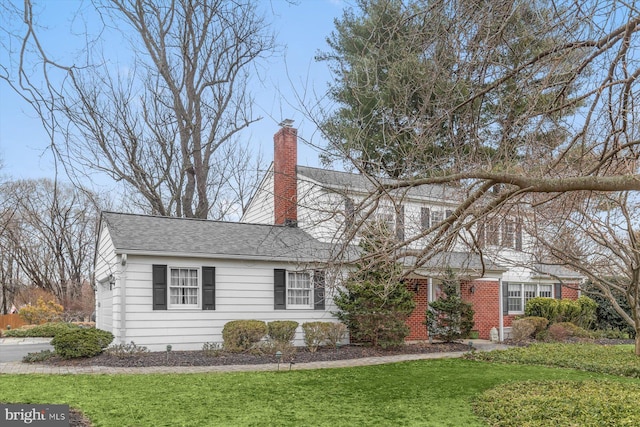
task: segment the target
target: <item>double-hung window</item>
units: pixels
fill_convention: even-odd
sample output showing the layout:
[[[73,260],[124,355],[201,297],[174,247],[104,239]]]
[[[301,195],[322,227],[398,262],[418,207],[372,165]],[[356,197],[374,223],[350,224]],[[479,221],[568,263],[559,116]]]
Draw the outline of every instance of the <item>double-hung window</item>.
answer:
[[[516,314],[519,313],[523,313],[525,309],[527,301],[533,298],[540,297],[553,298],[553,285],[549,284],[533,284],[509,283],[507,287],[507,306],[508,312]]]
[[[288,272],[286,288],[287,300],[287,308],[311,308],[313,300],[313,293],[311,276],[309,272],[291,271],[293,272]]]
[[[198,299],[199,291],[198,268],[170,268],[169,299],[170,306],[175,307],[198,307],[199,302]]]

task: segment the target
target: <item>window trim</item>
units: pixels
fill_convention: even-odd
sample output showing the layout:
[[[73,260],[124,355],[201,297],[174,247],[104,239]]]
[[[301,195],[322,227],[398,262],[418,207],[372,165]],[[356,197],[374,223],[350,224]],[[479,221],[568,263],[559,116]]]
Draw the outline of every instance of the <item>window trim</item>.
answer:
[[[508,282],[506,290],[507,292],[506,298],[507,310],[508,315],[517,315],[524,314],[526,306],[526,303],[529,299],[534,298],[541,297],[541,287],[550,287],[543,292],[550,292],[550,296],[543,296],[543,298],[548,298],[552,299],[555,298],[555,292],[554,285],[550,283],[514,282]],[[510,286],[519,286],[519,299],[521,310],[513,310],[509,309],[509,300],[516,299],[508,295]],[[530,292],[525,288],[529,286],[535,286],[535,296],[526,297],[526,292]]]
[[[167,266],[167,309],[172,310],[187,310],[195,309],[199,310],[202,309],[202,271],[201,267],[187,266]],[[175,270],[189,270],[187,271],[195,270],[197,275],[197,287],[187,287],[192,289],[196,289],[196,304],[186,304],[172,303],[172,299],[171,288],[182,288],[179,286],[172,286],[172,271]]]
[[[314,275],[312,270],[286,270],[285,283],[285,295],[286,309],[314,309]],[[309,304],[293,304],[288,301],[290,297],[289,292],[291,290],[307,290],[309,297]],[[308,275],[308,288],[290,288],[290,275]]]

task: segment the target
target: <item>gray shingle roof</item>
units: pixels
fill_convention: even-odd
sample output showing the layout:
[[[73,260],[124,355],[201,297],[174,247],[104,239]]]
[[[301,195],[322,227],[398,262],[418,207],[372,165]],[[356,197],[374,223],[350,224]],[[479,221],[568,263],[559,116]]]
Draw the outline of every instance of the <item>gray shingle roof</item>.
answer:
[[[538,275],[545,276],[549,276],[553,278],[570,279],[583,278],[584,276],[570,269],[560,265],[546,264],[536,263],[538,264],[534,264],[533,269]]]
[[[298,175],[317,182],[328,188],[335,189],[342,189],[346,191],[370,191],[374,189],[374,185],[365,175],[309,167],[297,165],[297,169]],[[409,196],[433,199],[443,201],[454,201],[459,199],[459,193],[453,188],[441,185],[424,185],[408,189],[406,193]],[[379,178],[381,184],[393,184],[396,180],[385,178]]]
[[[102,212],[102,220],[107,226],[117,252],[125,253],[174,254],[184,256],[205,256],[252,259],[261,259],[295,261],[322,261],[327,259],[329,254],[329,245],[320,242],[299,228],[257,224],[138,215],[109,212]]]
[[[441,270],[447,267],[454,269],[464,270],[481,271],[483,267],[482,258],[477,254],[466,252],[441,252],[434,255],[422,268],[433,270]],[[484,267],[486,271],[503,272],[506,268],[497,264],[485,257],[484,258]],[[405,257],[402,262],[406,265],[415,265],[416,261],[415,257]]]

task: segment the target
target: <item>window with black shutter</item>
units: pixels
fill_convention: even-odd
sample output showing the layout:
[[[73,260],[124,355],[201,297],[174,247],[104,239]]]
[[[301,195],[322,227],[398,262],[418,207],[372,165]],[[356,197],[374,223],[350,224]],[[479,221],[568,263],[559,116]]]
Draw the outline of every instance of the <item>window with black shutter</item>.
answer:
[[[428,230],[430,227],[430,209],[427,207],[422,207],[421,210],[421,230],[424,231]]]
[[[400,241],[405,241],[405,210],[404,205],[400,205],[397,209],[396,216],[396,239]]]

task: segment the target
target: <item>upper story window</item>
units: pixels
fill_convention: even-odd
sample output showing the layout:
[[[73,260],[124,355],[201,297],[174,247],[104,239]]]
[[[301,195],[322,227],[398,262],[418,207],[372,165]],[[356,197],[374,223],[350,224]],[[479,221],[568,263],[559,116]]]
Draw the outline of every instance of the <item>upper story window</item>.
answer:
[[[479,237],[482,246],[493,246],[505,248],[512,248],[518,250],[522,250],[522,228],[519,223],[511,219],[496,219],[494,218],[479,226]]]

